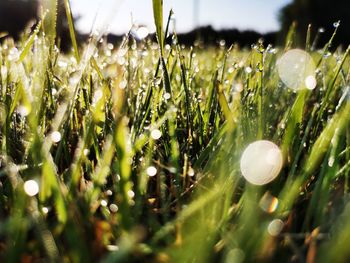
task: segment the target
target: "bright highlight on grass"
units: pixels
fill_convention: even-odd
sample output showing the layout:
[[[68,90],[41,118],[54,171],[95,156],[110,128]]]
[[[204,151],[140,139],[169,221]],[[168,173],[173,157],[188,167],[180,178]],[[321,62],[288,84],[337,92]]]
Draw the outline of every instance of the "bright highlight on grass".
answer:
[[[32,197],[38,194],[39,192],[39,187],[38,183],[34,180],[29,180],[24,183],[24,190],[27,195]]]
[[[152,177],[156,175],[157,174],[157,170],[156,167],[152,166],[149,166],[146,170],[146,174],[147,172],[148,176]]]
[[[161,138],[162,134],[160,130],[156,129],[155,129],[151,131],[151,135],[152,139],[157,140]]]
[[[271,142],[266,140],[261,140],[250,144],[244,151],[240,162],[240,166],[242,174],[245,179],[252,184],[257,185],[263,185],[267,184],[272,181],[277,177],[281,170],[283,162],[282,154],[278,146]]]
[[[51,140],[55,143],[59,143],[57,142],[61,141],[62,137],[60,132],[56,131],[55,131],[51,133]]]
[[[264,211],[268,213],[274,213],[278,207],[279,202],[278,198],[277,198],[273,196],[268,192],[266,192],[261,199],[259,203],[260,208]]]
[[[307,76],[305,80],[305,85],[307,89],[311,90],[315,89],[316,85],[317,85],[317,81],[315,77],[315,76],[310,75],[312,76]]]
[[[268,230],[267,228],[269,234],[272,236],[278,236],[282,230],[284,226],[284,224],[282,220],[278,219],[274,219],[273,222],[272,220],[268,226]]]

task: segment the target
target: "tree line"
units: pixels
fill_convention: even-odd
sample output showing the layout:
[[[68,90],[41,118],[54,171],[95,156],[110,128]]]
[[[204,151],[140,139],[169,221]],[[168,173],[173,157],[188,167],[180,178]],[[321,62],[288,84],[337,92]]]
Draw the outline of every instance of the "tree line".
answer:
[[[302,45],[305,41],[308,25],[312,23],[311,32],[311,36],[314,37],[319,33],[319,45],[323,45],[331,36],[337,24],[336,22],[340,20],[340,25],[335,39],[334,46],[341,44],[346,45],[350,43],[350,16],[347,14],[350,9],[350,0],[335,0],[331,1],[325,0],[294,0],[280,10],[279,17],[281,28],[280,32],[272,32],[264,35],[254,31],[241,31],[233,29],[215,31],[210,26],[202,27],[187,34],[181,34],[180,39],[186,43],[193,43],[199,35],[201,39],[205,44],[215,44],[217,40],[222,39],[228,44],[236,42],[242,45],[247,45],[254,42],[259,38],[263,38],[269,43],[277,44],[278,39],[283,39],[291,25],[295,22],[296,28],[296,39]],[[0,0],[0,32],[7,32],[13,37],[18,38],[23,29],[31,19],[38,19],[38,12],[40,4],[40,0]],[[65,14],[63,0],[58,0],[58,27],[59,35],[64,46],[69,46],[69,34]],[[116,36],[111,39],[118,39]]]

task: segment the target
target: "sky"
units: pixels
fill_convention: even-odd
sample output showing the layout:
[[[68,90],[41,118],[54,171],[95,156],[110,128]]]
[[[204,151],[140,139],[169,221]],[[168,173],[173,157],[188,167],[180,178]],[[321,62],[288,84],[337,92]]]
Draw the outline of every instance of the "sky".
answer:
[[[171,7],[175,13],[176,32],[188,32],[196,26],[212,25],[215,29],[230,28],[237,28],[242,30],[251,29],[258,31],[262,33],[279,29],[278,16],[278,12],[282,7],[291,2],[291,0],[164,0],[164,20],[167,16]],[[125,33],[130,29],[132,22],[141,25],[146,25],[152,33],[154,30],[152,8],[152,0],[71,0],[73,15],[81,17],[77,22],[77,29],[85,33],[89,33],[94,28],[108,27],[109,32],[117,34]],[[199,8],[195,8],[195,1],[197,1]]]

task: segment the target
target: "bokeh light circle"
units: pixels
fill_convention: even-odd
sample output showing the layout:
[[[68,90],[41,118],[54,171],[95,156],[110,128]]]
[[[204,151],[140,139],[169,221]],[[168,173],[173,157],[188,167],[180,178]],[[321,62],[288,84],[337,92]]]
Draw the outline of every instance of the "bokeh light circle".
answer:
[[[271,142],[266,140],[262,140],[251,143],[245,150],[242,155],[240,162],[240,166],[242,174],[245,179],[252,184],[257,185],[264,185],[274,180],[278,175],[282,169],[283,161],[282,153],[278,146]]]
[[[281,58],[277,62],[277,68],[279,76],[283,83],[289,88],[294,90],[298,90],[306,88],[313,89],[309,87],[306,87],[306,82],[311,82],[309,81],[315,79],[315,75],[316,67],[314,62],[311,56],[306,52],[300,49],[292,49],[283,54]]]

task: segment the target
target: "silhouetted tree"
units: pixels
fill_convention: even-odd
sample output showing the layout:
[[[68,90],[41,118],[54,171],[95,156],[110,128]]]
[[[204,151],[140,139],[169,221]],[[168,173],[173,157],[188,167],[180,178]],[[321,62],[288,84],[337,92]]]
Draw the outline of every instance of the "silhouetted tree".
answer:
[[[0,32],[7,32],[16,39],[28,23],[30,20],[38,18],[40,8],[40,1],[47,1],[45,0],[0,0]],[[58,10],[57,29],[58,35],[61,41],[61,45],[63,49],[67,49],[70,43],[70,39],[66,16],[64,6],[63,0],[58,0]]]
[[[0,32],[7,32],[11,35],[15,37],[20,33],[30,20],[36,17],[37,13],[37,1],[33,0],[27,0],[29,1],[21,0],[0,0]]]
[[[334,29],[333,24],[340,19],[341,23],[334,43],[335,45],[342,44],[350,44],[350,17],[349,13],[350,7],[350,0],[295,0],[283,8],[280,12],[280,20],[283,32],[286,33],[293,21],[297,22],[297,33],[300,40],[305,40],[307,29],[309,24],[312,24],[312,32],[314,37],[318,29],[322,28],[326,31],[320,36],[320,44],[324,44],[331,36]]]

